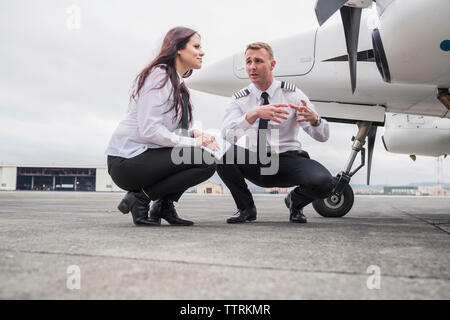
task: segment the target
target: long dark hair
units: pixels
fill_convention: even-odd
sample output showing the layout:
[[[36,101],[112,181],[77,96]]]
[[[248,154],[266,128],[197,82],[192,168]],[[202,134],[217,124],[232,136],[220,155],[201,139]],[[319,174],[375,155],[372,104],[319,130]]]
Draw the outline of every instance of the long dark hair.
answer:
[[[153,60],[139,73],[134,81],[132,93],[129,100],[134,99],[138,97],[146,79],[154,67],[160,66],[166,70],[167,76],[162,82],[161,86],[155,89],[161,89],[167,82],[170,79],[173,89],[172,93],[174,102],[168,112],[175,110],[174,120],[178,117],[179,111],[183,117],[183,108],[179,106],[182,105],[181,86],[175,66],[175,60],[177,56],[177,51],[185,48],[190,39],[195,34],[199,34],[194,30],[183,27],[175,27],[168,32],[165,37],[159,53],[154,60]],[[192,119],[192,107],[189,98],[189,123]],[[192,73],[192,69],[191,69],[181,76],[184,78],[189,77]],[[188,96],[190,96],[189,91],[185,85]]]

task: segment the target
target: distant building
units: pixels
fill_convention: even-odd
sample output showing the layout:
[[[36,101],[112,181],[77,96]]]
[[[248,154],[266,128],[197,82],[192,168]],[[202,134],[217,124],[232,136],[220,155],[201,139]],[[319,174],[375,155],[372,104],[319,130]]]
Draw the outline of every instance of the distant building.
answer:
[[[273,187],[271,188],[266,188],[265,191],[266,193],[277,194],[285,194],[289,193],[290,189],[290,188]]]
[[[420,193],[417,186],[385,186],[384,189],[384,194],[391,195],[420,195]]]
[[[418,189],[421,194],[421,195],[440,196],[450,196],[450,189],[446,189],[441,187],[442,186],[418,186]]]
[[[223,194],[223,186],[220,184],[216,184],[212,182],[208,181],[207,181],[200,184],[196,187],[196,193],[199,194]]]
[[[377,189],[378,188],[362,187],[355,187],[353,188],[354,194],[361,195],[378,195],[383,194],[383,190]]]
[[[266,189],[262,187],[257,186],[248,182],[247,181],[248,187],[249,189],[252,194],[264,194],[266,193]]]
[[[123,191],[115,185],[109,175],[105,166],[63,166],[23,165],[0,165],[0,191],[28,190],[49,191]]]
[[[426,196],[450,196],[450,189],[447,189],[440,186],[391,186],[387,187],[387,185],[384,189],[384,194],[391,195],[403,195]]]

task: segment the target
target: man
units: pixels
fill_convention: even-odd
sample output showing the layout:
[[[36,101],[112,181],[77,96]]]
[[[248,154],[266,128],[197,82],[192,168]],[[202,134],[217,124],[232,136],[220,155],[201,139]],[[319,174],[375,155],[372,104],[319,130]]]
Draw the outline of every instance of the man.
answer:
[[[306,224],[307,220],[303,213],[303,208],[315,199],[327,197],[333,188],[333,178],[329,171],[316,161],[310,159],[297,138],[300,127],[316,140],[324,142],[329,138],[329,124],[317,114],[306,95],[292,84],[275,80],[273,74],[276,64],[271,47],[267,43],[258,42],[248,45],[245,54],[246,68],[251,84],[234,94],[234,98],[227,109],[223,123],[222,134],[228,140],[234,143],[245,134],[250,145],[244,149],[236,145],[228,151],[217,168],[217,172],[230,190],[239,212],[227,219],[227,223],[240,223],[256,220],[257,213],[252,196],[245,181],[247,179],[258,186],[267,187],[297,187],[285,197],[285,203],[290,212],[290,222]],[[271,166],[276,163],[276,172],[264,172],[269,164],[268,159]]]

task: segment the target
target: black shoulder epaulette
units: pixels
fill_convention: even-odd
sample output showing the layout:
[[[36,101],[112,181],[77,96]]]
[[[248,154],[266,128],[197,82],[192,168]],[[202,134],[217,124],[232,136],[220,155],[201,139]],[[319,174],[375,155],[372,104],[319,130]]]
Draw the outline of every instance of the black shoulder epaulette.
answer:
[[[288,82],[282,81],[281,84],[281,88],[288,91],[294,91],[292,92],[296,91],[296,86]]]
[[[244,97],[250,94],[250,91],[247,89],[243,89],[235,93],[234,93],[233,97],[234,95],[235,99],[238,99]]]

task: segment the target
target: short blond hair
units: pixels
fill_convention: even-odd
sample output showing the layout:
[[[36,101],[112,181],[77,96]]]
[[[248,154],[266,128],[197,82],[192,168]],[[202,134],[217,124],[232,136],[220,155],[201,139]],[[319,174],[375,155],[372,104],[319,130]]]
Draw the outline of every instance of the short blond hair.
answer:
[[[270,45],[264,42],[253,42],[255,43],[248,44],[246,48],[246,52],[249,50],[253,50],[264,49],[268,52],[269,56],[269,59],[273,61],[274,57],[273,51]]]

